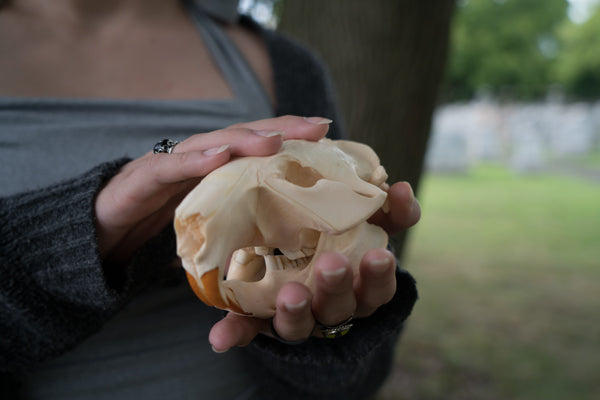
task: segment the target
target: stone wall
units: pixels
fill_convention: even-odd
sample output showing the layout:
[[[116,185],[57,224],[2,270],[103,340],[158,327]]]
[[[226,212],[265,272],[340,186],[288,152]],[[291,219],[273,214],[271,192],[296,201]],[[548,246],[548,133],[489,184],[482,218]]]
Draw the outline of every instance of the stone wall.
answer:
[[[466,171],[470,166],[482,162],[492,162],[503,163],[518,171],[533,171],[545,168],[552,163],[600,150],[600,103],[565,103],[554,101],[535,103],[505,103],[501,104],[487,100],[480,100],[467,103],[441,105],[436,111],[426,161],[427,170],[454,172]]]

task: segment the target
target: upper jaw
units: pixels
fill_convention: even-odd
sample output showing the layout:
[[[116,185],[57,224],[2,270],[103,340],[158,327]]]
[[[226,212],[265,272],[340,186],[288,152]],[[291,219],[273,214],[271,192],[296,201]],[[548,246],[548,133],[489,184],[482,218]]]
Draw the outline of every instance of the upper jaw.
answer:
[[[289,268],[301,269],[308,265],[312,259],[312,257],[315,253],[316,249],[307,247],[295,250],[283,249],[274,247],[260,246],[241,248],[234,252],[227,270],[231,270],[231,267],[250,268],[255,270],[251,273],[248,271],[248,274],[239,274],[237,270],[234,274],[237,277],[252,276],[256,279],[268,271],[277,270],[283,270]]]

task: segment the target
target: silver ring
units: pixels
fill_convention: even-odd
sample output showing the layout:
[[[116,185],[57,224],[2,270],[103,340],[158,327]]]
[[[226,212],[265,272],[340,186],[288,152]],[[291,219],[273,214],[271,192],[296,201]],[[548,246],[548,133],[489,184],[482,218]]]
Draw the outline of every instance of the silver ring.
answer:
[[[168,139],[163,139],[154,145],[153,152],[154,154],[161,153],[162,153],[172,154],[174,147],[180,142],[172,140]]]
[[[353,318],[352,314],[348,319],[341,323],[337,325],[333,326],[326,326],[319,323],[319,328],[324,338],[331,339],[335,339],[346,335],[350,330],[353,325],[351,322]]]

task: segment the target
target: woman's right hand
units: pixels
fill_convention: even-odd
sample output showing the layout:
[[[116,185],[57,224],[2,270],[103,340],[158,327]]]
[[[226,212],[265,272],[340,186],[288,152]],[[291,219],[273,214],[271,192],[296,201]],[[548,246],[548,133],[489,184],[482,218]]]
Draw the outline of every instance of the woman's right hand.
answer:
[[[138,248],[151,238],[159,233],[173,218],[175,209],[185,196],[191,190],[210,172],[228,162],[231,157],[248,156],[266,156],[276,153],[281,147],[283,140],[290,139],[319,140],[327,133],[330,120],[319,117],[306,118],[293,116],[280,117],[233,125],[221,130],[194,135],[176,145],[171,154],[150,152],[141,157],[126,164],[117,175],[112,178],[98,194],[95,204],[96,224],[99,250],[101,258],[106,262],[117,264],[125,263]]]

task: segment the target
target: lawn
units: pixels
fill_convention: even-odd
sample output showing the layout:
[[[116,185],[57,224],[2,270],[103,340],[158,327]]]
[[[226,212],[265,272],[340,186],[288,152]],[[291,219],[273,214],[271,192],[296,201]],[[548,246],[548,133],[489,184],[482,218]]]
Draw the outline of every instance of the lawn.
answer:
[[[509,399],[513,400],[600,399],[600,183],[539,174],[522,176],[512,174],[502,167],[481,166],[462,176],[427,175],[420,196],[424,217],[411,233],[404,266],[417,278],[420,296],[397,351],[395,369],[377,400],[454,399]]]

